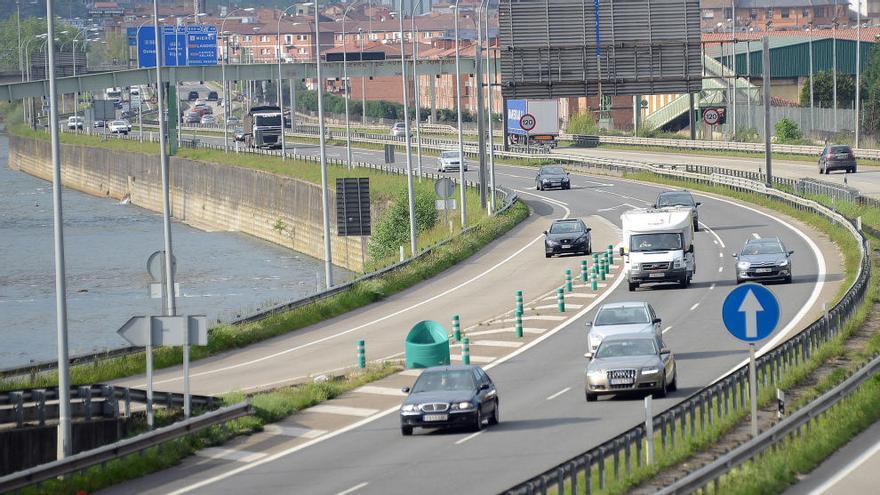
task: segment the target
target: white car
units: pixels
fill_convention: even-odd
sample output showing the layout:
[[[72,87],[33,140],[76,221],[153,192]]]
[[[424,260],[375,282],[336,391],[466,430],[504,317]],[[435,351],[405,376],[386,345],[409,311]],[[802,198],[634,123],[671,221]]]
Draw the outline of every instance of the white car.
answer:
[[[206,114],[201,117],[200,122],[202,125],[206,125],[215,124],[216,120],[214,116],[210,114]]]
[[[396,122],[392,127],[390,131],[391,136],[396,137],[402,137],[406,136],[406,127],[404,122]]]
[[[79,116],[70,116],[67,121],[67,128],[71,130],[82,129],[84,125],[84,121],[83,117]]]
[[[126,120],[122,119],[111,121],[107,126],[110,133],[127,134],[131,131],[132,125]]]
[[[463,166],[463,171],[468,171],[468,166],[466,160],[461,160],[461,154],[457,151],[442,151],[439,158],[438,170],[439,172],[458,171],[460,166]]]
[[[654,309],[648,302],[628,302],[608,303],[601,306],[597,312],[592,322],[586,322],[588,345],[586,356],[590,357],[595,352],[604,338],[613,335],[643,333],[650,334],[662,342],[661,320],[657,315]]]

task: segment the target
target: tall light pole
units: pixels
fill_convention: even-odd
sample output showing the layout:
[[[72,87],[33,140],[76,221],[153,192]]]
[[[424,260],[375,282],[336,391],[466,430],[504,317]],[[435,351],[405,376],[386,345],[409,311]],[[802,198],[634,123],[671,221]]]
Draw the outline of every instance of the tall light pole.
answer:
[[[475,73],[474,82],[476,89],[477,105],[478,141],[479,165],[479,181],[480,203],[481,208],[487,208],[487,193],[486,148],[485,129],[484,125],[485,121],[483,92],[482,83],[483,79],[481,49],[482,37],[482,20],[488,0],[482,0],[478,8],[475,25],[477,34],[477,41],[475,45]]]
[[[366,94],[365,87],[367,75],[361,76],[362,103],[362,124],[366,125]],[[358,29],[359,34],[360,46],[360,57],[362,63],[363,61],[364,45],[365,37],[365,33],[364,35],[363,30],[360,26]]]
[[[456,97],[458,136],[458,145],[460,165],[459,170],[460,198],[460,215],[461,229],[464,229],[467,223],[466,185],[465,181],[464,170],[465,159],[464,154],[461,99],[461,82],[460,59],[460,37],[458,24],[460,15],[459,4],[459,0],[455,0],[453,8],[455,13],[454,21],[455,43],[455,77]]]
[[[731,35],[731,53],[732,87],[732,113],[733,131],[732,135],[736,136],[737,130],[737,80],[736,57],[736,22],[735,5],[734,0],[731,0],[731,21],[730,25]]]
[[[813,30],[814,22],[812,16],[809,25],[809,38],[808,36],[809,44],[809,82],[810,104],[810,120],[811,132],[815,131],[814,114],[814,74],[813,51],[812,40],[813,42]],[[815,11],[811,9],[811,13]],[[812,5],[812,1],[809,3]]]
[[[164,263],[165,275],[165,311],[167,316],[172,316],[176,314],[175,302],[172,240],[170,216],[169,167],[166,145],[165,101],[165,90],[162,76],[160,51],[161,41],[158,7],[158,0],[153,0],[154,28],[155,44],[157,52],[156,65],[157,106],[159,125],[160,162],[161,172],[163,211]],[[153,416],[152,407],[153,385],[151,378],[147,384],[147,416],[149,429],[153,429]],[[147,362],[147,375],[152,378],[152,335],[147,338],[146,350]],[[188,375],[188,360],[189,334],[185,331],[184,354],[184,375]],[[185,400],[185,411],[189,414],[189,401]],[[183,391],[188,398],[189,389]]]
[[[225,73],[225,60],[229,57],[228,46],[228,42],[227,42],[225,51],[221,57],[221,72],[223,96],[224,118],[224,152],[228,153],[228,129],[229,107],[231,103],[228,93],[229,93]],[[238,12],[252,12],[255,8],[239,8],[241,9],[236,9],[226,15],[221,23],[220,32],[221,36],[228,35],[224,30],[225,22],[234,14]],[[282,125],[283,123],[283,115],[282,117]]]
[[[58,368],[59,419],[57,433],[57,457],[61,459],[72,455],[72,448],[68,340],[65,267],[62,198],[62,186],[56,79],[54,70],[48,72],[49,88],[49,102],[50,110],[49,125],[51,140],[51,155],[53,167],[53,219],[55,270],[56,320]],[[47,40],[54,40],[55,34],[53,0],[47,0]],[[55,67],[54,43],[47,43],[49,66]]]
[[[397,13],[399,21],[399,30],[401,57],[401,72],[403,108],[405,128],[406,165],[408,200],[408,206],[410,225],[410,239],[411,257],[417,255],[417,245],[415,215],[414,198],[414,189],[412,173],[412,163],[411,142],[407,85],[406,65],[404,31],[404,24],[403,20],[404,14],[403,0],[399,0],[399,8]]]
[[[30,42],[43,39],[47,36],[46,32],[29,39],[24,42],[24,47],[26,75],[26,80],[31,81],[31,72],[32,58],[30,54],[29,47]],[[29,124],[32,128],[35,120],[33,105],[33,99],[31,98],[25,106],[25,111],[23,112],[25,116],[25,122]]]
[[[859,149],[860,133],[860,120],[859,116],[860,112],[860,41],[861,15],[861,0],[857,0],[857,26],[856,49],[856,73],[855,102],[854,106],[855,114],[854,134],[855,132],[854,141],[855,147]]]
[[[836,51],[836,29],[838,25],[838,19],[836,15],[833,20],[832,31],[832,60],[833,90],[833,123],[834,131],[837,132],[838,130],[837,109],[838,105],[837,100],[837,74]]]
[[[280,27],[281,21],[288,11],[297,5],[293,4],[284,9],[279,16],[277,23],[277,31],[276,35],[277,49],[277,60],[278,78],[276,91],[278,104],[281,115],[281,129],[280,136],[282,148],[282,160],[285,161],[287,153],[285,134],[284,115],[283,90],[282,63],[282,51]],[[296,25],[299,23],[294,23],[291,25]],[[291,112],[293,116],[293,109]]]
[[[488,121],[489,159],[489,181],[488,181],[490,196],[489,203],[492,214],[496,211],[495,194],[495,164],[493,118],[493,103],[492,84],[494,77],[494,73],[492,70],[491,59],[490,55],[492,51],[489,32],[489,6],[487,2],[485,14],[486,62],[487,85],[488,105]]]
[[[344,106],[345,110],[346,136],[347,165],[348,169],[352,169],[352,150],[349,103],[350,97],[348,74],[347,70],[346,23],[347,16],[349,12],[360,0],[355,0],[349,4],[343,13],[342,20],[342,29],[343,67]]]
[[[414,103],[416,123],[417,170],[417,174],[421,182],[422,170],[422,153],[420,129],[420,84],[417,65],[418,61],[418,31],[416,30],[415,19],[416,10],[420,8],[422,0],[418,0],[413,6],[411,12],[411,30],[413,57],[413,83]]]
[[[332,267],[331,234],[329,216],[329,202],[328,177],[326,156],[325,127],[323,112],[323,88],[324,84],[321,71],[320,38],[320,19],[318,0],[303,5],[307,6],[313,5],[315,12],[314,16],[315,22],[315,47],[317,90],[317,99],[319,126],[319,140],[322,190],[322,206],[324,239],[325,277],[326,287],[329,288],[333,286]]]
[[[20,2],[19,0],[16,0],[16,12],[18,47],[19,68],[21,73],[21,81],[24,82],[25,78],[22,43],[21,32]]]

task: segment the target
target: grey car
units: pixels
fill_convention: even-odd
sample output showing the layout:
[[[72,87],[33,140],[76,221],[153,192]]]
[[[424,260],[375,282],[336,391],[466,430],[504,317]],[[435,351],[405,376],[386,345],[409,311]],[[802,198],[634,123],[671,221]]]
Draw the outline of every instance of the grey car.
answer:
[[[681,206],[691,208],[693,215],[693,228],[695,232],[699,230],[699,215],[698,208],[702,202],[696,202],[690,192],[686,190],[679,190],[677,191],[664,191],[659,194],[653,206],[655,208],[660,208],[674,206]]]
[[[560,166],[544,166],[540,168],[535,180],[536,180],[536,189],[542,191],[549,188],[553,188],[570,189],[570,175]]]
[[[733,257],[736,258],[736,280],[737,284],[747,281],[780,281],[791,284],[792,278],[792,260],[793,250],[788,250],[779,238],[769,238],[751,239],[746,242],[740,253],[733,253]]]
[[[648,302],[624,302],[603,304],[596,313],[592,322],[586,322],[588,346],[586,356],[591,357],[605,338],[616,335],[631,334],[652,335],[662,341],[661,320],[657,315],[654,309]]]
[[[843,170],[850,173],[855,173],[857,169],[857,163],[853,152],[849,145],[826,145],[820,155],[818,163],[820,174],[828,174],[832,171],[837,170]]]
[[[677,387],[677,368],[673,353],[662,345],[662,341],[654,336],[642,334],[622,334],[606,338],[599,347],[587,365],[585,381],[585,395],[587,403],[596,401],[599,395],[649,393],[658,398],[666,397],[668,391],[675,391]]]

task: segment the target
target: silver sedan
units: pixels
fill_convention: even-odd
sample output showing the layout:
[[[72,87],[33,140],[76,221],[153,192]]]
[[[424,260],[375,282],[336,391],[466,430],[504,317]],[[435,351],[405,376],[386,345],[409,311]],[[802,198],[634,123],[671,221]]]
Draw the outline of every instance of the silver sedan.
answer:
[[[606,337],[599,346],[586,368],[585,395],[587,402],[596,401],[599,395],[626,394],[645,392],[651,393],[658,398],[666,397],[667,391],[674,391],[677,387],[677,373],[675,360],[671,351],[663,346],[661,340],[652,335],[641,333],[639,334],[624,334]]]

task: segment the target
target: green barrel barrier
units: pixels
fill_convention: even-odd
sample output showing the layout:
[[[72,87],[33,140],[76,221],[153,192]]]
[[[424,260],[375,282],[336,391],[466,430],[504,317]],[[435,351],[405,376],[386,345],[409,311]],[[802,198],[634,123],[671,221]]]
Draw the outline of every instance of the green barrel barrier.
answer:
[[[448,335],[446,331],[438,322],[426,320],[418,323],[412,327],[405,340],[406,369],[423,368],[450,364],[450,352]]]

